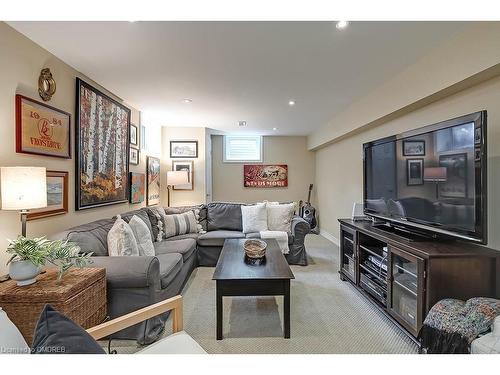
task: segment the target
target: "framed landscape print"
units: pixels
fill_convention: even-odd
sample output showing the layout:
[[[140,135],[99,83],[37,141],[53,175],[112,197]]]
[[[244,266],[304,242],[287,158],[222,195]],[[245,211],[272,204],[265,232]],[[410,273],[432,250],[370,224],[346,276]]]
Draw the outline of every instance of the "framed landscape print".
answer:
[[[425,156],[426,151],[425,148],[425,141],[423,140],[404,140],[403,143],[403,156]]]
[[[75,209],[79,210],[106,205],[128,202],[129,154],[130,109],[78,78],[77,77],[76,92],[76,188],[76,196]]]
[[[21,153],[33,154],[71,159],[71,114],[18,94],[16,97],[16,152]]]
[[[173,186],[173,190],[193,190],[194,188],[194,175],[193,171],[194,163],[193,161],[172,161],[172,170],[175,171],[184,171],[188,172],[188,184],[179,185],[175,185]]]
[[[131,147],[130,146],[130,150],[129,163],[132,165],[138,165],[139,163],[139,155],[140,151],[138,149]]]
[[[138,129],[136,125],[132,124],[130,126],[130,144],[134,146],[138,146]]]
[[[170,158],[198,158],[198,141],[170,141]]]
[[[244,187],[270,188],[279,187],[288,187],[288,165],[244,165]]]
[[[148,156],[147,159],[147,206],[156,205],[160,203],[160,159],[153,157]]]
[[[424,159],[420,158],[416,159],[407,159],[407,186],[423,185],[424,183],[423,177],[424,173],[423,174],[424,166]]]
[[[467,198],[467,192],[468,194],[467,185],[467,153],[458,153],[460,154],[439,155],[439,163],[440,167],[446,167],[447,171],[447,177],[446,182],[439,184],[439,193],[441,197],[450,198]]]
[[[138,173],[130,172],[130,203],[135,204],[144,202],[145,197],[145,184],[146,178],[144,173]]]
[[[62,171],[46,171],[47,181],[47,207],[30,211],[26,219],[31,220],[68,213],[68,172]]]

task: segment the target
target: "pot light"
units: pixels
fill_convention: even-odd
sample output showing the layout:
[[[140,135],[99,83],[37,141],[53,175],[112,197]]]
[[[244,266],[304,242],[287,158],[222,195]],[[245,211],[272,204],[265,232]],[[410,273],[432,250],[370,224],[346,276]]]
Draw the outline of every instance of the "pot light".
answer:
[[[336,28],[340,30],[344,29],[349,25],[349,21],[338,21],[336,25]]]
[[[278,129],[275,127],[273,127],[272,130],[275,131]]]
[[[297,103],[293,100],[289,100],[288,104],[289,106],[293,106]]]
[[[186,98],[182,100],[183,103],[188,104],[192,103],[192,100],[187,98]]]
[[[245,121],[239,121],[238,124],[240,127],[243,127],[247,125],[247,122]]]

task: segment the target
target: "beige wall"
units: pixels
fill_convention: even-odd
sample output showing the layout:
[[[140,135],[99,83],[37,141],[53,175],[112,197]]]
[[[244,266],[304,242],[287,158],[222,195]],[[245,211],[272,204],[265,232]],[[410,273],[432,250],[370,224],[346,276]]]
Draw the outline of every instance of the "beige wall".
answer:
[[[167,206],[166,172],[172,169],[172,159],[170,159],[170,140],[198,140],[198,158],[188,159],[174,159],[177,160],[189,160],[194,161],[194,190],[172,190],[170,206],[177,206],[199,204],[205,202],[206,187],[205,180],[205,140],[206,128],[202,127],[162,127],[162,134],[161,181],[161,205]]]
[[[4,23],[0,23],[0,138],[2,142],[0,149],[0,166],[40,166],[49,169],[69,172],[69,213],[49,218],[41,219],[28,222],[28,236],[35,236],[48,235],[56,231],[104,217],[109,217],[140,205],[121,204],[75,212],[74,207],[75,186],[74,181],[75,157],[73,148],[72,152],[73,156],[71,160],[15,153],[15,95],[18,93],[40,101],[37,90],[38,77],[41,69],[46,67],[50,68],[57,83],[57,92],[48,104],[72,114],[72,147],[74,143],[75,83],[76,75],[91,83],[92,81],[58,59]],[[6,265],[7,257],[5,250],[7,243],[6,239],[15,239],[20,232],[21,227],[18,213],[10,211],[0,211],[0,274],[7,273]],[[141,155],[141,164],[137,166],[131,166],[131,171],[145,171],[145,155]],[[139,125],[139,111],[132,109],[132,122]]]
[[[500,250],[500,233],[497,229],[500,225],[500,157],[500,89],[500,77],[496,77],[487,81],[445,98],[393,120],[353,136],[341,140],[318,150],[316,154],[316,170],[321,172],[316,173],[316,182],[318,189],[318,200],[320,224],[322,230],[338,238],[339,228],[337,218],[350,217],[353,202],[362,202],[362,173],[363,169],[362,160],[362,143],[395,134],[484,109],[488,111],[488,206],[489,246]]]
[[[223,163],[223,136],[215,135],[212,138],[212,175],[213,201],[229,201],[252,202],[265,200],[280,201],[297,201],[307,199],[307,191],[309,184],[314,182],[315,172],[315,156],[313,152],[307,150],[307,137],[291,136],[267,136],[263,138],[263,155],[265,164],[288,164],[288,188],[243,188],[243,163]],[[314,193],[312,198],[314,202]]]

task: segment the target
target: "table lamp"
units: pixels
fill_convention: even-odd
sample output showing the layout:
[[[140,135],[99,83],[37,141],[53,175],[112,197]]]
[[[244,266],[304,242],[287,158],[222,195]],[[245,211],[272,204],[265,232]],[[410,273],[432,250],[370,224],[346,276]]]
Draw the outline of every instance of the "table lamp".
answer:
[[[22,226],[22,236],[26,237],[26,223],[27,215],[30,209],[35,209],[42,208],[47,206],[46,168],[40,167],[0,167],[0,183],[1,205],[1,210],[15,210],[20,211]]]
[[[168,201],[168,205],[170,208],[170,191],[173,186],[187,184],[189,183],[189,180],[188,171],[167,171],[167,179]]]
[[[426,182],[432,182],[436,184],[436,199],[440,198],[439,197],[439,193],[438,186],[439,182],[446,182],[447,180],[447,168],[445,167],[428,167],[424,169],[424,176],[423,180]]]

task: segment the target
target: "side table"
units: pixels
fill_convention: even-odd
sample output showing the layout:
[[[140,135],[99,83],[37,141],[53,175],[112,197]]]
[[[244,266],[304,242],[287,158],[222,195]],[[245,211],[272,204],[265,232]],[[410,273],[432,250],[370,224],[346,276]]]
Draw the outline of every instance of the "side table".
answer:
[[[31,345],[35,328],[44,305],[49,304],[62,313],[86,329],[98,325],[104,321],[107,313],[106,286],[105,268],[93,268],[71,269],[59,283],[57,279],[58,269],[50,268],[37,277],[37,282],[28,286],[19,287],[13,280],[0,283],[0,306],[7,314],[11,320],[18,328],[28,344]]]

